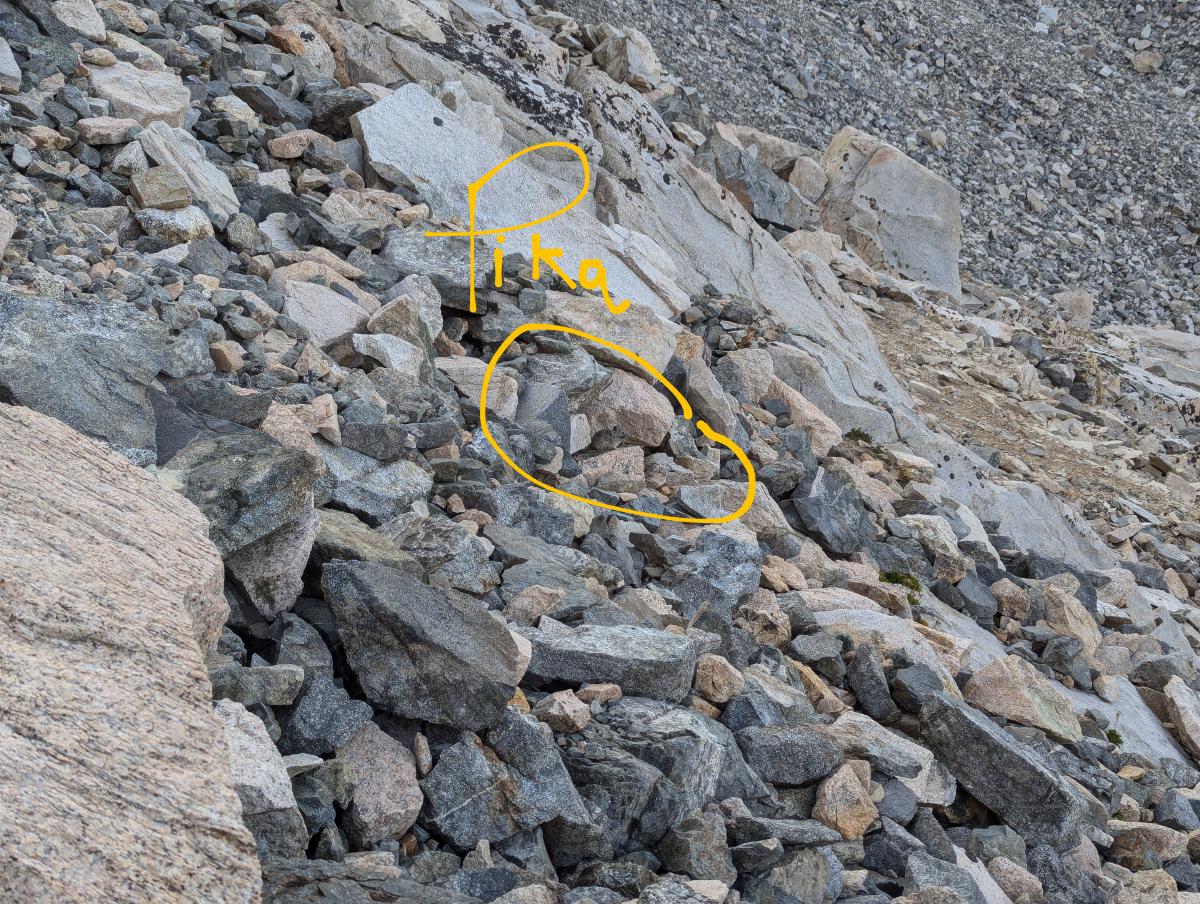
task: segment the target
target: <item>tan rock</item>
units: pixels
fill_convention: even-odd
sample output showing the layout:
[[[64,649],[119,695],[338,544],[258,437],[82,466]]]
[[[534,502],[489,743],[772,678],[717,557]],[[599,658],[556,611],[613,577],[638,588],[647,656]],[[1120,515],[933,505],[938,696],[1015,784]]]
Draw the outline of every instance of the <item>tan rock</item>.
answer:
[[[693,685],[696,692],[711,703],[724,704],[741,693],[744,687],[744,680],[738,670],[723,657],[715,654],[702,654],[698,660]]]
[[[1055,688],[1053,684],[1024,659],[1011,655],[994,660],[976,671],[963,689],[964,700],[992,715],[1000,716],[1015,722],[1044,730],[1053,737],[1066,743],[1073,743],[1082,739],[1082,732],[1068,700]]]
[[[279,159],[297,159],[301,157],[311,144],[318,143],[326,144],[330,146],[334,145],[333,140],[324,134],[311,129],[299,129],[268,140],[267,147],[270,154]]]
[[[1179,893],[1175,879],[1163,869],[1152,869],[1135,873],[1130,879],[1122,884],[1115,899],[1115,904],[1182,904],[1182,897]]]
[[[17,226],[17,222],[14,216],[8,211],[0,206],[0,258],[2,258],[9,244]]]
[[[622,690],[618,685],[611,683],[584,684],[576,693],[577,697],[586,703],[597,701],[603,703],[610,702],[621,698]]]
[[[90,145],[108,145],[125,143],[130,139],[131,131],[139,125],[138,121],[130,118],[117,118],[107,116],[80,118],[75,126],[83,140]]]
[[[813,808],[813,818],[840,832],[847,841],[859,840],[878,816],[878,811],[851,764],[846,762],[825,779],[818,788]]]
[[[258,902],[261,881],[252,838],[242,823],[220,726],[214,716],[201,652],[217,639],[228,610],[222,596],[222,562],[207,537],[207,522],[192,504],[122,458],[52,419],[29,410],[0,404],[0,613],[9,629],[0,633],[0,801],[0,899],[17,901]]]
[[[841,441],[842,432],[835,422],[827,416],[801,393],[787,384],[777,376],[772,379],[764,399],[782,403],[787,409],[792,425],[803,429],[817,458],[823,458],[835,444]]]
[[[349,826],[355,841],[363,845],[387,839],[399,839],[414,823],[425,799],[417,781],[415,760],[411,752],[401,743],[388,735],[372,722],[367,722],[346,745],[338,750],[338,759],[345,761],[351,770],[355,784],[349,814]]]
[[[773,591],[780,593],[790,590],[803,590],[808,588],[807,580],[802,570],[796,565],[778,556],[769,555],[764,558],[762,569],[762,581],[764,586]]]
[[[820,163],[806,156],[802,156],[797,158],[793,167],[788,176],[788,181],[800,191],[801,195],[811,202],[817,204],[827,185],[828,179],[823,168]]]
[[[504,607],[505,616],[518,624],[535,625],[540,618],[556,609],[565,595],[565,590],[558,588],[552,588],[539,585],[532,585],[523,589],[513,596]]]
[[[463,396],[475,404],[479,402],[487,364],[483,360],[471,357],[439,357],[435,359],[436,368],[447,376]],[[493,372],[488,386],[487,413],[506,419],[513,419],[517,410],[519,385],[515,378],[498,366]]]
[[[580,465],[583,476],[590,485],[603,487],[619,492],[625,491],[636,492],[644,486],[645,479],[643,449],[636,446],[628,446],[600,454],[581,460]]]
[[[997,601],[997,608],[999,613],[1015,620],[1021,622],[1028,616],[1031,604],[1030,598],[1027,592],[1008,578],[1002,578],[991,585],[990,589]]]
[[[1135,871],[1151,869],[1163,862],[1187,855],[1188,837],[1185,833],[1163,826],[1151,823],[1110,820],[1105,824],[1105,832],[1113,837],[1114,841],[1107,853],[1107,859]]]
[[[588,704],[579,699],[572,690],[566,689],[546,696],[533,707],[532,714],[540,721],[546,723],[555,732],[567,732],[580,731],[587,726],[591,718],[591,713]]]
[[[1200,758],[1200,698],[1177,676],[1172,676],[1163,689],[1167,713],[1174,728],[1173,733],[1182,745],[1195,757]]]
[[[1069,575],[1057,575],[1044,582],[1045,620],[1048,626],[1057,633],[1076,638],[1082,641],[1085,655],[1090,658],[1095,652],[1101,640],[1101,634],[1095,620],[1073,593],[1078,584],[1077,580]]]
[[[735,624],[753,635],[757,642],[780,648],[789,642],[792,636],[790,619],[780,606],[775,594],[768,591],[759,590],[750,594],[739,604],[734,613]]]
[[[676,414],[674,407],[667,398],[645,379],[623,370],[614,370],[607,385],[589,397],[579,411],[588,417],[593,434],[606,430],[616,430],[626,441],[647,447],[656,447],[661,444],[674,422]]]
[[[288,281],[285,288],[283,313],[307,328],[312,339],[316,344],[324,347],[364,328],[368,313],[358,305],[331,289],[314,283],[295,281]]]
[[[1044,894],[1041,882],[1027,870],[1006,857],[1001,856],[993,858],[987,865],[988,872],[1013,904],[1037,904],[1043,900]]]
[[[219,372],[234,374],[241,370],[244,362],[243,357],[244,350],[240,344],[231,340],[222,340],[210,345],[209,352],[215,367]]]

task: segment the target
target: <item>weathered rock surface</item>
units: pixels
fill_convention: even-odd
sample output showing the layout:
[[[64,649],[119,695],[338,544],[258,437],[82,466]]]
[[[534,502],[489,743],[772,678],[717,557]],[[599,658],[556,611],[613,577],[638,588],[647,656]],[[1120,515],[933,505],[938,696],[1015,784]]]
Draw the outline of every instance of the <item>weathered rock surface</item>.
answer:
[[[949,183],[887,143],[848,126],[833,137],[822,161],[829,183],[820,201],[824,229],[843,237],[866,261],[922,282],[957,299],[961,290],[958,258],[961,241],[961,218],[958,193]]]
[[[0,404],[0,461],[3,606],[12,629],[1,640],[7,665],[0,673],[5,703],[0,749],[4,844],[0,856],[0,896],[17,900],[105,900],[257,901],[259,882],[252,841],[242,823],[220,726],[211,711],[210,688],[202,666],[202,651],[218,637],[226,612],[219,559],[196,509],[124,460],[58,422],[24,408]]]
[[[436,591],[410,575],[373,562],[334,562],[323,569],[323,589],[334,614],[351,665],[366,694],[377,705],[394,714],[470,730],[488,728],[498,722],[522,675],[517,648],[507,630],[471,599],[454,591]]]

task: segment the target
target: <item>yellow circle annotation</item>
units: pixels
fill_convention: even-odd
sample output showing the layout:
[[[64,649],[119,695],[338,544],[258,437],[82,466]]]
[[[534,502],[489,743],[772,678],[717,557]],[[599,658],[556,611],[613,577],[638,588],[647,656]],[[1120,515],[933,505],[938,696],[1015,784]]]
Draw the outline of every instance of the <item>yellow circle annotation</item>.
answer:
[[[684,396],[665,376],[639,355],[613,342],[571,327],[542,323],[527,323],[513,330],[496,349],[485,370],[480,393],[480,425],[484,436],[505,462],[527,481],[545,490],[570,499],[600,508],[630,515],[686,524],[719,524],[734,521],[746,513],[754,502],[757,480],[755,471],[745,452],[731,439],[715,431],[704,420],[695,420],[695,426],[706,438],[730,450],[738,460],[747,474],[747,490],[743,502],[736,510],[723,516],[706,518],[658,514],[602,502],[568,492],[538,479],[520,467],[497,442],[491,432],[487,418],[487,398],[490,381],[501,358],[516,339],[527,332],[548,331],[563,333],[589,340],[627,357],[645,370],[664,386],[679,404],[683,418],[693,420],[692,408]]]

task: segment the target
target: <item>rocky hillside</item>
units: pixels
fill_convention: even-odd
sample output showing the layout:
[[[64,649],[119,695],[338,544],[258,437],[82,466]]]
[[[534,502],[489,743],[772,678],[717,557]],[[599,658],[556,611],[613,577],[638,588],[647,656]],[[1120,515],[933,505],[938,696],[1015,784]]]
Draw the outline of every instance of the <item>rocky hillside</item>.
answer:
[[[1200,102],[1200,6],[1193,2],[1092,2],[1052,4],[1019,0],[896,2],[769,0],[697,4],[673,0],[564,0],[556,5],[585,21],[596,19],[633,24],[650,36],[669,70],[700,90],[717,118],[764,129],[820,151],[843,124],[853,125],[883,137],[947,178],[961,192],[964,218],[963,268],[977,281],[1045,295],[1080,289],[1096,296],[1098,321],[1159,324],[1194,333],[1200,288],[1197,248],[1200,216],[1193,189],[1200,176],[1200,144],[1196,139]]]
[[[1196,285],[1167,258],[1196,237],[1147,199],[1145,232],[1108,230],[1113,242],[1154,241],[1163,292],[1125,293],[1134,271],[1105,271],[1118,292],[1066,274],[1080,259],[1053,203],[1011,219],[974,192],[975,150],[850,111],[829,78],[802,70],[781,89],[813,99],[811,125],[725,115],[743,93],[775,90],[719,47],[747,34],[753,6],[716,5],[694,34],[708,56],[689,87],[678,44],[660,39],[670,70],[635,23],[657,7],[583,15],[498,0],[224,0],[220,3],[0,0],[0,659],[0,799],[0,900],[470,904],[1197,903],[1200,899],[1200,510],[1200,343],[1191,332],[1110,322],[1136,294],[1140,319],[1172,322]],[[1155,24],[1189,9],[1122,18],[1137,69],[1113,58],[1110,94],[1183,83],[1195,46]],[[894,97],[897,122],[921,89],[920,42],[883,41],[886,18],[840,32],[847,67],[863,37],[916,68]],[[1064,250],[1052,281],[1034,253],[982,252],[990,217]],[[1089,34],[1087,9],[1071,18],[1031,12],[1031,42]],[[980,147],[1021,146],[1022,128],[982,119],[969,132]],[[542,249],[563,249],[560,271],[537,256],[529,227],[579,195],[579,204],[537,226]],[[1142,151],[1136,165],[1186,175],[1187,155]],[[1019,76],[1000,69],[977,92],[1024,91]],[[762,47],[796,39],[761,17]],[[1027,33],[994,25],[1004,41],[1026,53]],[[1035,173],[1038,160],[1020,152],[1005,173]],[[922,10],[964,28],[945,2]],[[491,172],[472,211],[467,187]]]

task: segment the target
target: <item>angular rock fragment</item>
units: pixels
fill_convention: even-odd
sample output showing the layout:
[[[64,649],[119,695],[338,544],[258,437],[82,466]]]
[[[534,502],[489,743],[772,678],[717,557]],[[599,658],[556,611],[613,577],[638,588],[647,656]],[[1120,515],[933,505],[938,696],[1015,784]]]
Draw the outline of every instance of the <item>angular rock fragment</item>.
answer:
[[[662,631],[630,626],[605,627],[586,625],[574,631],[563,632],[528,629],[524,632],[531,642],[533,650],[528,672],[531,676],[550,681],[563,681],[576,684],[610,682],[619,686],[624,694],[677,702],[683,700],[690,689],[697,659],[697,646],[692,640]]]
[[[974,673],[963,689],[964,700],[989,714],[1001,716],[1021,724],[1043,729],[1052,736],[1066,743],[1072,743],[1082,739],[1082,732],[1068,700],[1040,673],[1024,660],[1012,655],[994,661]]]
[[[473,600],[451,590],[435,590],[410,575],[372,562],[331,562],[323,568],[322,588],[334,614],[349,662],[364,692],[376,705],[394,714],[469,730],[481,730],[498,723],[521,678],[518,651],[508,631]]]
[[[921,711],[922,738],[946,765],[963,787],[1028,838],[1068,851],[1077,844],[1082,830],[1093,819],[1083,795],[1036,753],[1023,745],[975,710],[940,693],[928,701]]]

